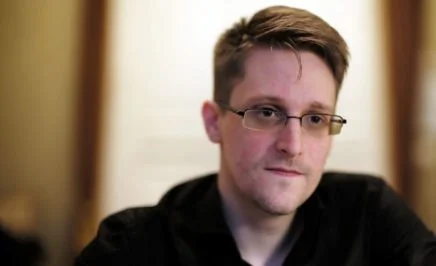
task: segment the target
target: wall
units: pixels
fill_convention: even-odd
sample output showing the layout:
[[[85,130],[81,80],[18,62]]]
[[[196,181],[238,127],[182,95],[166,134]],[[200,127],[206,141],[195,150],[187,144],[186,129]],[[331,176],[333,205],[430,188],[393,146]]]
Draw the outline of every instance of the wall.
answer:
[[[73,178],[75,108],[77,72],[80,19],[81,11],[80,1],[38,0],[40,1],[0,1],[0,59],[0,86],[1,90],[0,105],[0,194],[5,197],[19,191],[30,197],[36,210],[37,220],[37,231],[42,239],[49,259],[46,265],[65,265],[69,258],[68,249],[69,240],[68,236],[74,190]]]
[[[418,176],[413,177],[417,183],[415,194],[416,196],[415,201],[418,214],[422,217],[425,222],[436,232],[436,208],[434,204],[436,201],[436,195],[434,192],[436,188],[436,109],[435,105],[436,97],[436,31],[433,29],[436,24],[436,2],[431,0],[424,1],[423,30],[423,46],[420,55],[421,63],[419,89],[420,87],[420,97],[418,125],[418,137],[415,141],[416,145],[416,161],[414,162],[417,168],[417,172]]]
[[[218,148],[207,141],[200,117],[200,108],[204,99],[210,99],[212,94],[212,57],[213,45],[221,32],[243,16],[248,16],[259,9],[274,4],[284,4],[307,9],[321,16],[338,30],[349,44],[352,56],[351,65],[339,99],[338,112],[349,120],[341,135],[334,138],[336,143],[327,168],[351,171],[361,171],[383,175],[391,182],[389,162],[387,158],[387,130],[384,61],[380,28],[381,22],[378,4],[376,0],[334,1],[227,1],[174,0],[156,1],[133,0],[129,1],[110,0],[110,13],[108,63],[106,86],[108,90],[104,122],[104,147],[101,168],[102,172],[100,198],[102,208],[100,216],[131,206],[155,203],[165,190],[175,183],[197,175],[218,169]]]

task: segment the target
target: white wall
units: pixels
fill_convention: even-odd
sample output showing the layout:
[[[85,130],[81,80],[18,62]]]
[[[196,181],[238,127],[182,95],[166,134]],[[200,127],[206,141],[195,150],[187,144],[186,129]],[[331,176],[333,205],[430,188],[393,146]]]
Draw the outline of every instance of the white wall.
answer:
[[[322,17],[338,30],[349,44],[352,56],[351,64],[339,101],[338,112],[349,120],[342,134],[336,137],[336,144],[328,165],[329,169],[369,172],[389,176],[387,153],[384,98],[385,76],[381,49],[382,43],[380,29],[381,20],[376,0],[334,1],[311,0],[301,1],[274,1],[268,0],[244,1],[216,0],[212,1],[190,0],[181,1],[173,0],[158,1],[146,0],[111,0],[110,5],[109,64],[106,83],[109,93],[106,105],[102,170],[102,180],[100,197],[102,209],[101,216],[129,206],[155,203],[165,190],[175,183],[205,172],[217,170],[218,160],[218,148],[207,141],[200,118],[200,109],[202,101],[212,97],[212,50],[218,36],[242,16],[249,16],[259,9],[274,4],[283,4],[307,9]]]

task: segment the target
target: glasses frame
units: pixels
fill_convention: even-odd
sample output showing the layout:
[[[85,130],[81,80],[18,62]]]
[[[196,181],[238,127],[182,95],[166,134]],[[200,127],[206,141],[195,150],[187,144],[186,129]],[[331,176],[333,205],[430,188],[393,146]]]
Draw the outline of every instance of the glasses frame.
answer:
[[[300,116],[295,116],[289,115],[281,111],[276,111],[283,114],[284,122],[282,126],[284,128],[287,124],[289,119],[297,119],[300,121],[300,125],[303,129],[303,118],[310,115],[322,115],[330,117],[329,135],[335,135],[340,134],[343,125],[347,123],[347,120],[340,115],[323,113],[319,112],[315,113],[310,113],[304,114]],[[246,111],[259,110],[259,108],[249,108],[242,110],[238,110],[228,105],[223,103],[217,102],[220,107],[230,111],[235,114],[243,118],[243,126],[248,129],[252,130],[265,131],[269,131],[267,130],[258,129],[247,127],[244,122]],[[340,124],[339,128],[334,129],[332,125],[336,123]]]

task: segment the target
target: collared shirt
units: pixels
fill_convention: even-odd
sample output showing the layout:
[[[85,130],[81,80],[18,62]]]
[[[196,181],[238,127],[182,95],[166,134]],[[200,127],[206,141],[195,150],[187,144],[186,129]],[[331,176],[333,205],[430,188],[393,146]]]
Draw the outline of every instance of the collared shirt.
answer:
[[[335,173],[326,173],[314,193],[297,211],[290,233],[294,243],[285,260],[283,265],[306,265],[363,266],[385,265],[436,266],[436,238],[409,208],[382,179],[366,175]],[[249,265],[241,256],[224,217],[220,195],[217,186],[217,176],[215,174],[186,182],[171,189],[156,206],[128,209],[110,216],[102,222],[96,237],[83,251],[76,261],[76,266],[102,265],[106,266],[177,265],[193,266],[202,265]]]

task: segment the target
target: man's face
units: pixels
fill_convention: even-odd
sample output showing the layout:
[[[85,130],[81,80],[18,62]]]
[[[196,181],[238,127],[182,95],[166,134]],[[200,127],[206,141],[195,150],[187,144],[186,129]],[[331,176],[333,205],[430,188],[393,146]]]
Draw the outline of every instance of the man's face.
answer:
[[[319,183],[331,146],[331,136],[327,134],[321,136],[312,134],[301,127],[299,119],[290,119],[286,126],[278,130],[272,131],[257,131],[245,128],[242,123],[242,118],[229,111],[217,115],[217,128],[219,136],[216,142],[221,144],[221,165],[220,176],[237,198],[246,200],[267,213],[278,215],[292,213],[311,195]],[[245,63],[245,76],[234,88],[229,104],[233,108],[237,110],[263,107],[281,110],[292,116],[300,116],[304,114],[317,112],[333,114],[335,105],[335,83],[333,75],[325,63],[315,54],[308,52],[301,51],[302,75],[298,80],[299,65],[295,54],[288,50],[272,50],[264,48],[257,48],[251,52]]]

